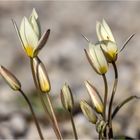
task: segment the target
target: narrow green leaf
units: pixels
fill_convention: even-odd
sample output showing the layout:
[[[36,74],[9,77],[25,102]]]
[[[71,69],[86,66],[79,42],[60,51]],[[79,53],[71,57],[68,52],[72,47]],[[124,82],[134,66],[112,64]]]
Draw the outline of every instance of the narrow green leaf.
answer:
[[[140,97],[136,96],[131,96],[127,98],[122,102],[118,105],[117,106],[113,112],[112,115],[112,119],[113,119],[120,109],[127,103],[133,99],[140,99]]]
[[[119,53],[122,52],[122,51],[126,46],[130,40],[134,37],[135,34],[132,34],[126,41],[123,45],[119,52]]]

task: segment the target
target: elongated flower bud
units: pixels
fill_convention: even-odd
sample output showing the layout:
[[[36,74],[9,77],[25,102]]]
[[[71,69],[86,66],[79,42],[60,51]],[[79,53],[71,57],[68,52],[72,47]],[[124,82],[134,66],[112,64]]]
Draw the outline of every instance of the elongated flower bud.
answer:
[[[30,60],[33,62],[31,62],[33,73],[34,78],[32,78],[36,81],[34,81],[36,88],[40,88],[39,87],[37,76],[37,68],[40,63],[41,63],[41,59],[40,61],[39,57],[35,57]]]
[[[36,62],[36,73],[37,81],[39,88],[42,93],[49,93],[49,92],[51,89],[51,87],[48,75],[47,76],[47,72],[43,63],[38,59],[34,59],[35,62],[36,60],[35,64]]]
[[[103,103],[101,98],[95,87],[92,86],[94,85],[92,85],[87,81],[85,81],[85,85],[91,98],[93,104],[97,112],[102,114],[104,109]]]
[[[8,84],[13,90],[20,90],[21,89],[21,85],[17,78],[8,70],[4,67],[2,66],[0,66],[0,73],[1,75]]]
[[[107,122],[106,122],[103,120],[98,120],[96,124],[96,130],[99,134],[100,133],[104,134],[104,132],[107,126]]]
[[[32,58],[37,56],[40,50],[43,48],[47,41],[50,34],[50,29],[46,30],[42,36],[41,35],[41,29],[40,24],[38,19],[38,15],[35,9],[33,9],[32,13],[29,19],[26,17],[23,18],[20,26],[20,29],[18,29],[18,28],[15,21],[13,20],[12,19],[15,28],[16,30],[22,45],[27,55],[28,56]]]
[[[107,72],[108,68],[108,64],[106,59],[101,49],[101,48],[100,44],[95,45],[91,43],[89,43],[89,47],[88,50],[85,50],[86,55],[89,61],[89,62],[95,71],[99,74],[105,74]]]
[[[80,104],[81,109],[84,115],[91,123],[96,124],[97,120],[97,116],[96,115],[93,111],[92,107],[85,101],[81,101]]]
[[[68,85],[65,83],[62,88],[61,91],[61,101],[63,106],[66,110],[71,111],[74,105],[74,102],[72,93],[70,88],[69,85]]]
[[[96,26],[96,30],[98,38],[101,43],[101,46],[104,53],[106,57],[108,62],[110,63],[114,61],[116,61],[118,52],[117,44],[116,43],[110,28],[104,19],[102,22],[103,23],[97,22]]]

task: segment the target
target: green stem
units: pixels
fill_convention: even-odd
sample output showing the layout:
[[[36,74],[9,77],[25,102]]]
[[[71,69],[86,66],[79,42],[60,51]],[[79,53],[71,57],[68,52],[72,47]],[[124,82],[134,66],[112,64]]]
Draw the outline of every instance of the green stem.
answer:
[[[112,62],[113,67],[114,69],[115,75],[115,79],[112,92],[110,101],[109,106],[108,119],[109,127],[110,131],[109,129],[110,134],[109,138],[113,138],[112,124],[112,116],[111,118],[112,112],[112,108],[113,104],[114,96],[116,92],[118,81],[118,74],[117,67],[115,63],[116,62]]]
[[[71,122],[74,134],[76,140],[78,140],[78,137],[75,125],[72,113],[72,111],[69,111]]]
[[[104,99],[104,109],[103,116],[105,122],[106,120],[106,111],[107,99],[108,91],[108,87],[107,80],[105,74],[101,75],[103,76],[103,79],[105,88]]]
[[[102,140],[101,133],[99,133],[99,140]]]
[[[136,96],[137,95],[133,95],[127,98],[122,102],[118,105],[117,106],[115,109],[112,114],[112,121],[113,119],[120,109],[129,102],[134,99],[140,99],[140,97]]]
[[[49,93],[45,93],[48,95],[46,96],[49,107],[51,112],[52,116],[53,123],[56,128],[57,131],[59,135],[59,139],[63,139],[60,131],[56,117],[53,109],[52,103],[50,99]]]
[[[38,133],[40,137],[41,140],[44,140],[41,130],[40,126],[39,125],[38,121],[35,114],[31,104],[28,98],[22,90],[20,89],[19,91],[22,95],[26,101],[29,107],[33,117],[36,127],[38,131]]]
[[[51,117],[50,113],[49,112],[46,104],[43,98],[43,94],[42,93],[41,94],[39,90],[38,92],[37,92],[40,99],[45,112],[47,117],[52,125],[54,131],[56,135],[57,139],[62,139],[62,137],[59,130],[58,129],[55,125],[52,118]],[[34,83],[38,91],[38,85],[35,72],[33,66],[33,60],[31,57],[30,60],[31,69],[33,77]]]

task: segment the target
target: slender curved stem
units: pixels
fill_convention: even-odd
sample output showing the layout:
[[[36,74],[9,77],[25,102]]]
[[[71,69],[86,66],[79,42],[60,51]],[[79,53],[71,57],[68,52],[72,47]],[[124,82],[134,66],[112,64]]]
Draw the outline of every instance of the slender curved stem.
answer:
[[[112,120],[113,119],[120,109],[129,102],[134,99],[140,99],[140,97],[136,96],[137,95],[133,95],[129,97],[124,100],[122,100],[124,101],[117,105],[117,106],[113,112],[111,116]]]
[[[115,78],[112,92],[110,101],[109,106],[108,117],[108,121],[110,129],[110,138],[113,138],[112,123],[112,116],[111,118],[112,112],[112,108],[113,104],[114,96],[116,92],[118,81],[118,74],[117,67],[115,63],[116,62],[112,62],[112,63],[114,70],[115,74]]]
[[[101,133],[99,133],[99,140],[102,140]]]
[[[59,130],[55,125],[53,119],[52,119],[46,104],[43,98],[43,96],[39,91],[37,92],[40,99],[45,112],[47,117],[49,120],[53,128],[56,135],[57,139],[62,139],[62,137]],[[33,68],[33,60],[31,57],[30,60],[31,69],[33,77],[34,83],[37,89],[38,89],[38,85],[36,77],[35,72]]]
[[[52,116],[53,123],[56,128],[57,131],[59,135],[59,139],[63,139],[60,131],[56,117],[53,109],[52,103],[50,99],[49,93],[45,93],[48,95],[44,97],[48,98],[47,99],[48,103]]]
[[[105,88],[104,99],[104,109],[103,116],[105,122],[106,120],[106,111],[107,99],[108,91],[108,87],[107,80],[105,74],[102,75],[103,79]]]
[[[38,121],[35,114],[31,104],[28,98],[22,90],[20,89],[19,91],[22,95],[26,101],[29,107],[33,117],[36,127],[38,131],[38,133],[40,137],[41,140],[44,140],[41,130],[40,126],[39,125]]]
[[[74,134],[75,138],[75,140],[78,140],[78,137],[75,125],[72,113],[72,111],[69,111],[71,122]]]

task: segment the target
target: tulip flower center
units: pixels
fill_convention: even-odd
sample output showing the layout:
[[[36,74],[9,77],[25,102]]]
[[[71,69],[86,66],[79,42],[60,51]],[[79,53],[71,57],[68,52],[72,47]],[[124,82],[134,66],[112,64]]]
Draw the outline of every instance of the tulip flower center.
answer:
[[[29,57],[33,57],[33,47],[29,46],[27,46],[26,49],[27,54]]]

